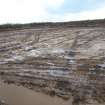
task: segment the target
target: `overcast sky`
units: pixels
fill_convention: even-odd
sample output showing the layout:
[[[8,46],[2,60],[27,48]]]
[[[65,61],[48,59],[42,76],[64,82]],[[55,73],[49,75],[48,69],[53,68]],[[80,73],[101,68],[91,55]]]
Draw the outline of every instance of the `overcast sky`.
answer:
[[[0,24],[9,23],[22,23],[39,22],[47,22],[51,21],[55,22],[60,21],[82,20],[89,19],[94,19],[105,18],[105,0],[0,0]]]

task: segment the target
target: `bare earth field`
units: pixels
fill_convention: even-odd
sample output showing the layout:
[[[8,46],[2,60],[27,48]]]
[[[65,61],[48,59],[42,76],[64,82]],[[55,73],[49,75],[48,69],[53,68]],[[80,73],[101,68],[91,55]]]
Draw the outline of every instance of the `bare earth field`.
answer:
[[[0,75],[1,81],[2,81],[9,84],[14,84],[18,86],[22,86],[32,90],[40,93],[41,92],[47,94],[51,96],[57,96],[65,100],[66,101],[73,99],[72,100],[71,104],[68,103],[67,105],[105,105],[105,28],[103,27],[63,27],[56,27],[51,28],[47,27],[44,27],[40,28],[35,28],[18,30],[4,31],[0,32]],[[60,105],[56,103],[55,103],[55,105]],[[36,105],[35,102],[34,105]]]

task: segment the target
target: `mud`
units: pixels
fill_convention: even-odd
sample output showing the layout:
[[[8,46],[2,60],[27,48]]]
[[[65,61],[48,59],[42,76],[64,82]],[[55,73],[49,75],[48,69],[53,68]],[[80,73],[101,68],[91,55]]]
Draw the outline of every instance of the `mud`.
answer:
[[[51,29],[47,28],[49,29],[39,29],[41,30],[30,29],[15,31],[4,32],[0,33],[0,76],[2,81],[9,84],[14,84],[18,86],[22,86],[31,90],[35,92],[39,92],[44,93],[49,96],[56,97],[58,97],[62,99],[67,101],[71,100],[73,101],[70,101],[72,105],[104,105],[105,103],[105,68],[104,66],[105,62],[105,58],[104,54],[105,50],[104,43],[105,45],[105,29],[103,28],[77,28],[57,29],[53,28]],[[55,103],[55,105],[60,105],[56,103]],[[68,102],[67,105],[69,105]]]
[[[104,83],[105,78],[104,74],[105,72],[103,66],[100,65],[101,63],[102,65],[104,61],[103,59],[97,60],[98,59],[94,60],[80,59],[82,60],[75,60],[75,65],[71,64],[73,66],[65,66],[65,68],[61,67],[53,66],[50,65],[49,67],[45,66],[41,67],[37,64],[37,66],[34,64],[36,63],[32,64],[32,63],[28,65],[28,62],[27,64],[30,69],[26,68],[23,69],[24,65],[25,66],[24,62],[22,65],[17,63],[13,64],[4,64],[4,67],[2,64],[2,68],[0,71],[1,77],[4,82],[10,84],[14,84],[18,86],[23,86],[28,88],[37,92],[41,92],[47,94],[51,96],[56,96],[60,97],[65,100],[70,100],[72,96],[72,105],[80,105],[84,104],[88,105],[88,104],[92,105],[96,105],[96,104],[100,105],[102,102],[102,105],[105,101],[105,81]],[[32,65],[36,67],[38,69],[31,69],[32,67]],[[43,62],[43,59],[39,58],[41,59],[40,63]],[[98,66],[97,61],[99,64],[99,65]],[[22,67],[22,68],[20,67],[21,65]],[[14,69],[16,68],[17,66],[17,69]],[[8,66],[8,71],[7,69]],[[48,70],[45,69],[47,68]],[[12,65],[12,69],[11,67]]]
[[[6,103],[8,103],[8,105],[68,105],[68,104],[71,105],[71,100],[67,101],[65,101],[60,98],[56,97],[52,97],[39,92],[36,92],[28,89],[21,86],[17,86],[12,84],[11,85],[5,84],[1,82],[0,85],[0,99],[2,100],[2,104],[0,104],[1,105],[7,105]]]

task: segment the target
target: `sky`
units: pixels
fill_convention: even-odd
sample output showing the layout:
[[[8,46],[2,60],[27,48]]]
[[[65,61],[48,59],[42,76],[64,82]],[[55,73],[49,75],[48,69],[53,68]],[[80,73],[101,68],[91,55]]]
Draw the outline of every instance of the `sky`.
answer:
[[[0,24],[11,23],[23,23],[40,22],[58,22],[67,21],[84,20],[97,19],[101,19],[105,18],[105,0],[0,0]]]

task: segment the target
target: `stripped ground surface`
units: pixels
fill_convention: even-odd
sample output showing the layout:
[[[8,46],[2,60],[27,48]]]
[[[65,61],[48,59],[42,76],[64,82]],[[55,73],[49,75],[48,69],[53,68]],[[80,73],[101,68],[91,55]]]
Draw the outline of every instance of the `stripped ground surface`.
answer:
[[[92,28],[88,28],[84,27],[85,28],[45,28],[33,29],[29,29],[1,32],[0,35],[0,75],[3,81],[7,83],[13,83],[17,85],[22,85],[30,89],[37,91],[43,92],[50,95],[55,95],[60,97],[64,99],[70,99],[71,95],[73,97],[73,101],[72,104],[75,105],[89,105],[87,104],[94,105],[100,105],[104,103],[105,101],[105,29],[96,27]]]

